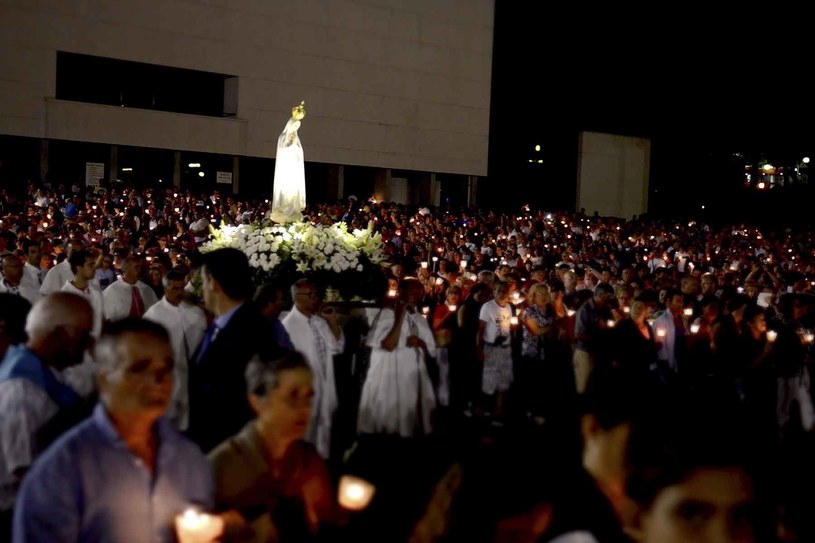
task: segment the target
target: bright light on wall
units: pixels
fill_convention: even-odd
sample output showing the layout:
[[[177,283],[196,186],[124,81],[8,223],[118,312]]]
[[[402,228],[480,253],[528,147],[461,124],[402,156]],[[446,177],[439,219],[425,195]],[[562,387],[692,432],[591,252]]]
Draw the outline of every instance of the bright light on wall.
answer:
[[[202,171],[198,173],[199,177],[204,177],[205,175],[206,174]]]
[[[199,163],[189,163],[188,166],[190,168],[200,168],[201,166],[201,164]]]

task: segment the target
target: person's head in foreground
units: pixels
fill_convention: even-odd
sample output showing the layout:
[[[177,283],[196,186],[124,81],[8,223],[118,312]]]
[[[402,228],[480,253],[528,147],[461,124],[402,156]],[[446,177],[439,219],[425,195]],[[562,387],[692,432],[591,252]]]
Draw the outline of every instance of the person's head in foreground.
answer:
[[[169,406],[173,389],[173,354],[167,330],[161,325],[148,320],[127,318],[109,324],[96,346],[95,356],[98,367],[97,376],[101,402],[112,419],[117,419],[154,421],[164,414]]]
[[[308,426],[314,393],[311,370],[302,355],[295,351],[291,351],[276,359],[268,360],[257,357],[248,363],[245,375],[247,384],[249,402],[257,416],[256,422],[259,433],[266,437],[287,443],[304,437]]]
[[[628,531],[639,543],[665,543],[684,542],[705,543],[743,543],[767,540],[770,519],[760,501],[762,477],[758,460],[761,451],[749,438],[746,426],[736,414],[724,415],[717,409],[691,409],[686,407],[676,414],[667,416],[660,430],[649,435],[633,436],[629,446],[630,469],[626,485],[627,494],[637,503],[638,511]]]

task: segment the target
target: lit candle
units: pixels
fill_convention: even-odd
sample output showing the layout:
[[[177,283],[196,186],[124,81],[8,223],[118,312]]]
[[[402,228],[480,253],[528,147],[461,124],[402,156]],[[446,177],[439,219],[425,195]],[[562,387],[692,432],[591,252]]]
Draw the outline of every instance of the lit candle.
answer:
[[[421,261],[421,268],[423,269],[427,269],[428,267],[428,263],[423,261],[422,263]]]
[[[447,306],[450,312],[452,312],[456,311],[457,307],[457,305],[455,304],[448,304]]]
[[[685,317],[691,317],[693,314],[693,309],[691,308],[685,308],[683,312]]]
[[[663,338],[665,337],[667,332],[666,330],[662,328],[658,328],[656,331],[656,334],[658,338]]]
[[[387,296],[392,298],[396,297],[397,293],[397,290],[395,289],[390,289],[389,288]]]
[[[351,510],[358,511],[366,508],[370,502],[375,491],[375,486],[366,480],[356,477],[348,475],[343,475],[340,480],[338,495],[338,501],[340,505],[346,509]]]
[[[435,280],[435,284],[438,285],[442,285],[444,281],[442,278],[438,278]]]
[[[179,543],[210,543],[215,541],[222,535],[223,529],[223,519],[216,515],[210,515],[199,512],[192,508],[189,508],[181,515],[176,516],[175,525]]]
[[[690,330],[692,334],[696,334],[698,333],[700,329],[700,325],[697,323],[695,323],[691,325]]]
[[[768,330],[766,334],[767,340],[769,343],[773,343],[777,338],[778,333],[776,331],[772,330]]]
[[[467,260],[463,260],[460,262],[460,266],[462,270],[465,270],[467,268],[468,262]]]
[[[517,316],[513,316],[510,318],[510,322],[511,326],[517,326],[519,322],[519,320]]]
[[[803,339],[805,343],[809,344],[813,343],[814,340],[815,342],[815,333],[814,335],[812,331],[806,331],[803,336]]]
[[[576,312],[577,311],[571,310],[573,309],[568,309],[567,312],[567,316],[570,317],[574,316]]]
[[[613,328],[615,325],[615,321],[612,319],[608,319],[606,323],[608,328]]]
[[[423,306],[422,309],[422,313],[425,317],[426,316],[429,314],[429,307],[425,306]]]
[[[630,314],[630,307],[628,306],[623,306],[623,312],[626,314]]]

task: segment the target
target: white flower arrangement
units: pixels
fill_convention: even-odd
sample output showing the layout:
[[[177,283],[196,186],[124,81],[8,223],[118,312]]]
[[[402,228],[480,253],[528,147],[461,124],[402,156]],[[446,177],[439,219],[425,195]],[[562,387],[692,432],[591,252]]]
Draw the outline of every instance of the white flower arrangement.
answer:
[[[199,248],[202,253],[226,247],[236,248],[248,255],[250,266],[263,274],[272,274],[288,263],[293,263],[296,271],[300,273],[323,271],[339,273],[350,270],[362,273],[367,263],[378,265],[386,261],[380,233],[374,233],[371,228],[349,232],[345,223],[336,223],[329,226],[315,225],[308,222],[295,222],[283,225],[261,224],[247,224],[235,226],[223,226],[217,230],[211,229],[212,239]]]

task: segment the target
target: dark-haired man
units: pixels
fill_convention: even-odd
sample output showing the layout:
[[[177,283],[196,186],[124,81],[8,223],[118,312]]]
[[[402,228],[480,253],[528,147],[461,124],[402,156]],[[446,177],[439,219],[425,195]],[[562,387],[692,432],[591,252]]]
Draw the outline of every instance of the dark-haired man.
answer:
[[[272,327],[252,302],[253,287],[248,259],[243,252],[233,248],[223,248],[204,254],[201,270],[202,292],[206,308],[215,316],[193,357],[190,369],[189,391],[190,401],[189,435],[207,452],[226,438],[237,433],[253,415],[246,397],[244,372],[246,364],[256,353],[275,355],[279,348],[275,341]]]

